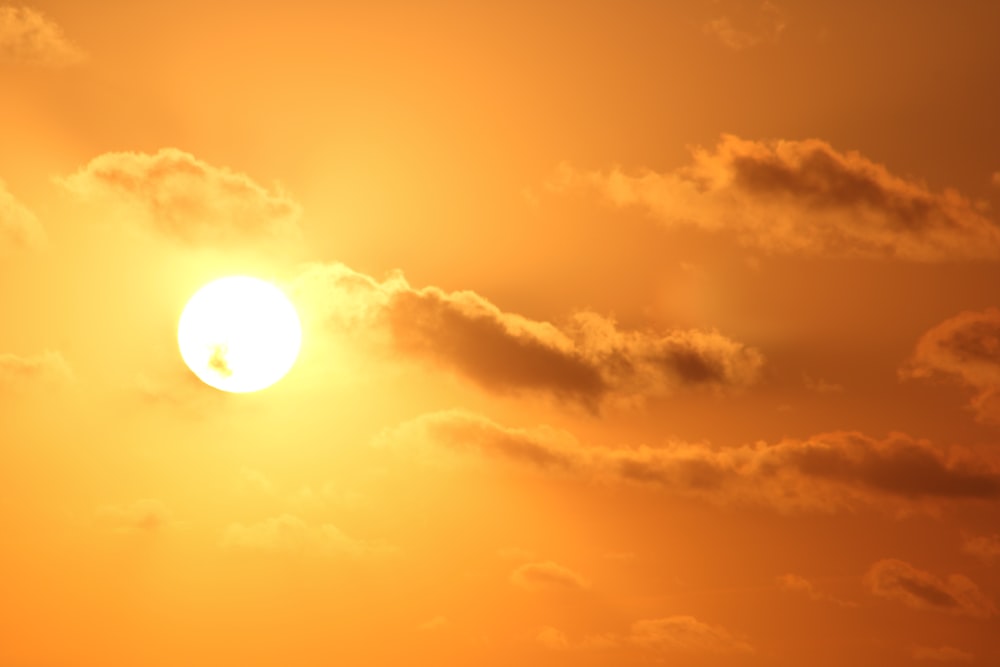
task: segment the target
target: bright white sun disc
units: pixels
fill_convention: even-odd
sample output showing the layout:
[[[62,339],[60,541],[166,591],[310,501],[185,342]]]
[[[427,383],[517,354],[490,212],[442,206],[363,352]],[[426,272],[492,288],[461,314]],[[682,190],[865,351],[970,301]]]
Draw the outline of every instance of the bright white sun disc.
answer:
[[[189,300],[182,313],[178,327],[178,339],[181,355],[187,366],[205,383],[223,391],[238,393],[252,392],[267,388],[282,378],[293,367],[301,346],[301,326],[295,307],[278,287],[261,279],[244,276],[220,278],[204,286]]]

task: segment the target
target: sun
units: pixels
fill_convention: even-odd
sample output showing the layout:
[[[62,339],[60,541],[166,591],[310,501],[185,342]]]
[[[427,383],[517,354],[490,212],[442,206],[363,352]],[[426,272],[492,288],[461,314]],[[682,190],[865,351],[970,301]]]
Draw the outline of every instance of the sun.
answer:
[[[197,377],[207,384],[222,391],[237,393],[255,392],[269,387],[285,376],[295,363],[301,344],[301,327],[298,315],[290,300],[276,285],[260,279],[246,276],[232,276],[216,280],[206,285],[193,295],[182,312],[178,327],[178,340],[182,359]]]

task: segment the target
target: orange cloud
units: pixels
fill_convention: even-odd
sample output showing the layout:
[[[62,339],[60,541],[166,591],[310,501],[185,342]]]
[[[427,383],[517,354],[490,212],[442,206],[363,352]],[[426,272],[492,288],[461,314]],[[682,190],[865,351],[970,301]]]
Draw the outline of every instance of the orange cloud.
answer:
[[[914,609],[936,611],[979,618],[987,618],[998,612],[993,604],[972,581],[963,575],[953,574],[943,579],[914,567],[907,562],[895,559],[883,559],[872,565],[865,577],[865,582],[872,593],[885,598],[897,600]]]
[[[975,658],[974,654],[949,646],[944,646],[936,648],[914,646],[911,652],[911,656],[916,660],[925,661],[948,662],[973,662]]]
[[[750,653],[755,650],[749,643],[733,635],[723,627],[709,625],[689,615],[675,615],[661,618],[643,619],[634,622],[626,633],[612,633],[590,636],[573,643],[564,632],[552,627],[543,627],[535,639],[543,646],[552,650],[602,650],[620,648],[639,649],[660,654],[665,653]]]
[[[924,379],[938,376],[959,382],[975,391],[971,404],[979,419],[1000,423],[1000,309],[989,308],[983,311],[965,311],[937,325],[925,333],[918,342],[911,358],[900,371],[900,376],[905,379]]]
[[[340,555],[355,558],[390,554],[394,549],[385,545],[364,542],[348,536],[332,524],[311,525],[294,515],[285,514],[253,524],[232,523],[226,528],[221,539],[222,547],[268,552],[288,552],[301,554]]]
[[[382,282],[337,263],[313,266],[300,277],[297,287],[340,329],[354,326],[381,333],[398,352],[444,367],[494,392],[539,391],[595,409],[601,401],[612,397],[624,399],[696,388],[719,391],[745,387],[757,381],[763,364],[762,354],[713,330],[625,331],[612,320],[594,312],[578,312],[561,325],[535,320],[503,311],[474,291],[447,292],[435,287],[413,288],[398,271]]]
[[[253,240],[268,241],[298,237],[301,207],[280,189],[268,190],[256,183],[247,176],[224,167],[214,167],[176,148],[165,148],[154,154],[128,152],[103,154],[95,158],[74,174],[58,182],[83,199],[110,202],[125,207],[130,219],[136,217],[160,234],[190,244],[211,244]]]
[[[589,583],[580,575],[565,567],[551,561],[526,563],[515,569],[510,576],[510,581],[515,585],[530,591],[549,590],[583,590],[589,588]]]
[[[986,562],[992,562],[996,560],[1000,560],[1000,533],[987,536],[965,537],[963,544],[963,551],[977,557]]]
[[[774,3],[765,1],[754,11],[744,12],[736,16],[721,16],[710,21],[703,26],[704,32],[719,39],[721,43],[733,50],[738,51],[764,43],[776,41],[788,25],[783,13]]]
[[[8,191],[4,182],[0,180],[0,249],[5,247],[18,248],[33,247],[38,245],[42,242],[44,235],[42,228],[33,212],[21,203]]]
[[[84,54],[66,38],[61,27],[46,17],[40,12],[32,8],[6,6],[0,8],[0,61],[37,64],[56,67],[77,64],[83,60]]]
[[[38,355],[26,357],[8,353],[0,354],[0,389],[16,389],[29,383],[49,381],[59,381],[68,379],[72,377],[72,371],[62,355],[57,352],[49,351]]]
[[[152,499],[141,499],[127,505],[110,505],[101,507],[97,511],[97,517],[100,523],[109,527],[112,531],[120,533],[145,533],[159,531],[172,523],[171,514],[160,500]]]
[[[445,411],[425,415],[382,432],[374,441],[379,445],[410,449],[437,444],[456,451],[469,450],[548,472],[592,481],[645,485],[670,494],[699,498],[719,504],[741,503],[768,506],[783,512],[849,510],[867,506],[904,512],[937,510],[944,501],[1000,499],[1000,470],[988,462],[940,452],[928,443],[899,433],[880,440],[854,432],[837,432],[817,435],[805,440],[787,439],[772,445],[761,443],[717,450],[704,443],[671,442],[659,447],[615,448],[583,445],[567,432],[543,426],[525,429],[505,427],[479,415],[458,411]]]
[[[1000,258],[1000,227],[983,215],[969,199],[952,190],[934,192],[921,182],[893,175],[887,168],[853,151],[841,153],[819,139],[760,142],[724,135],[714,150],[694,148],[692,165],[662,173],[647,171],[629,175],[618,167],[606,172],[585,172],[564,164],[554,190],[593,189],[618,206],[637,206],[647,210],[666,227],[689,226],[732,233],[741,244],[773,253],[934,261]]]
[[[788,591],[801,594],[806,596],[810,599],[816,601],[831,602],[840,606],[847,607],[856,607],[856,603],[848,602],[822,592],[818,590],[814,584],[807,579],[801,576],[793,574],[786,574],[778,577],[777,581],[780,587]]]

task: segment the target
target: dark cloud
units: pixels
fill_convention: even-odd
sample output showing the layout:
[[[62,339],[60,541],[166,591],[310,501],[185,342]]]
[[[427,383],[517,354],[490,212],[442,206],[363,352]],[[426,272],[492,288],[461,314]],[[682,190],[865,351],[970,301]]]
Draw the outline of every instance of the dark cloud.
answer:
[[[513,570],[510,576],[510,582],[517,586],[531,591],[548,590],[583,590],[589,588],[589,583],[581,576],[575,572],[559,564],[550,561],[526,563]]]
[[[394,349],[408,356],[424,359],[463,376],[494,392],[539,391],[595,409],[603,400],[632,398],[698,388],[720,391],[745,387],[757,381],[764,360],[758,351],[712,330],[627,331],[619,328],[613,320],[592,312],[578,312],[560,325],[530,319],[503,311],[474,292],[446,292],[435,287],[412,288],[399,272],[380,282],[340,264],[314,266],[298,280],[298,291],[340,329],[352,327],[380,333]]]
[[[34,214],[8,191],[4,183],[0,180],[0,251],[6,247],[15,248],[24,248],[37,246],[42,242],[44,235],[42,228]]]
[[[265,189],[245,175],[226,168],[212,166],[179,149],[165,148],[153,155],[133,152],[107,153],[97,157],[76,173],[59,182],[84,199],[106,201],[125,206],[130,218],[137,218],[164,235],[189,244],[211,244],[253,240],[270,241],[296,238],[299,234],[298,223],[302,208],[282,191]]]
[[[24,7],[2,6],[0,10],[0,61],[37,64],[58,67],[76,64],[82,61],[84,57],[83,53],[66,38],[61,27],[35,9]]]
[[[1000,423],[1000,309],[989,308],[983,311],[969,311],[963,312],[933,327],[921,337],[910,360],[901,368],[900,375],[905,379],[923,379],[941,377],[963,384],[973,390],[974,394],[971,404],[980,420]]]
[[[886,168],[853,151],[839,152],[822,140],[756,142],[725,134],[714,150],[695,148],[692,165],[663,173],[648,171],[630,175],[618,168],[605,172],[586,172],[564,165],[554,189],[593,188],[617,205],[643,207],[667,226],[691,225],[711,231],[732,231],[742,244],[775,253],[935,261],[1000,258],[1000,228],[965,197],[952,190],[933,192],[923,183],[894,175]]]
[[[942,578],[916,568],[907,562],[895,559],[883,559],[872,565],[865,577],[865,582],[871,592],[882,597],[896,600],[915,609],[937,611],[986,619],[996,613],[994,605],[973,582],[963,575],[955,574]]]
[[[765,443],[720,449],[701,443],[668,443],[660,447],[613,448],[583,445],[568,433],[547,427],[523,429],[505,427],[478,415],[459,411],[431,413],[381,433],[376,443],[406,449],[431,444],[455,450],[470,450],[555,474],[608,483],[629,483],[653,487],[667,493],[701,498],[718,504],[745,503],[769,506],[781,511],[837,511],[872,506],[896,512],[937,511],[944,502],[970,500],[995,500],[1000,497],[1000,473],[995,466],[982,460],[942,453],[928,443],[898,433],[881,440],[852,432],[825,433],[803,440],[787,439],[771,445]]]

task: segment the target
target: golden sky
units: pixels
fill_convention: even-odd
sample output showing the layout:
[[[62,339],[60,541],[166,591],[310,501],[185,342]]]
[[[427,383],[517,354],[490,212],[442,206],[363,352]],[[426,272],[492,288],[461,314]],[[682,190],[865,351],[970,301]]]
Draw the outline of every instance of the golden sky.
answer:
[[[1000,3],[990,0],[864,2],[703,0],[421,1],[50,0],[0,9],[0,667],[640,666],[645,665],[814,667],[1000,663],[1000,88]],[[283,288],[303,320],[302,355],[284,380],[260,393],[226,394],[201,383],[181,361],[176,328],[184,304],[203,285],[225,275],[257,275]]]

